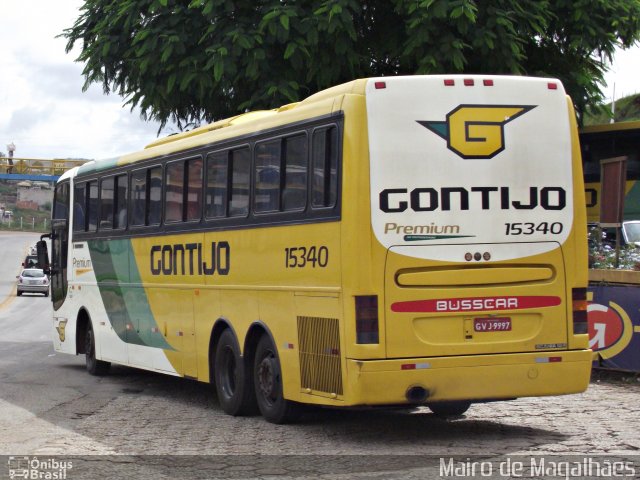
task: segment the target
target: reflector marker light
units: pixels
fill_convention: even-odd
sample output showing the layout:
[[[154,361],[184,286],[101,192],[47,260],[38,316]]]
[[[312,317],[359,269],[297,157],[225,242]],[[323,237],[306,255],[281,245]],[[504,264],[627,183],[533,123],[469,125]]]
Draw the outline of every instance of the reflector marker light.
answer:
[[[548,85],[548,89],[552,90],[556,90],[558,89],[558,85],[557,84],[553,82],[549,82]]]
[[[356,343],[361,344],[375,344],[379,343],[378,299],[376,295],[368,295],[366,296],[355,296],[356,337]]]
[[[382,81],[377,81],[379,82],[375,82],[375,84],[374,84],[376,89],[385,89],[386,87],[386,82]]]
[[[445,79],[444,81],[444,85],[447,86],[454,86],[455,84],[454,80],[452,79]]]
[[[573,288],[572,291],[573,326],[573,334],[584,334],[588,333],[588,326],[587,309],[588,305],[587,296],[587,288]]]
[[[493,86],[494,84],[493,80],[491,79],[484,79],[483,81],[483,85],[486,86]]]
[[[402,364],[401,366],[401,370],[408,370],[423,369],[427,369],[431,368],[431,364],[429,363],[413,363],[409,364]]]
[[[538,363],[557,363],[562,361],[562,357],[536,357],[535,362]]]
[[[472,79],[464,79],[464,85],[467,86],[474,86],[474,80]]]

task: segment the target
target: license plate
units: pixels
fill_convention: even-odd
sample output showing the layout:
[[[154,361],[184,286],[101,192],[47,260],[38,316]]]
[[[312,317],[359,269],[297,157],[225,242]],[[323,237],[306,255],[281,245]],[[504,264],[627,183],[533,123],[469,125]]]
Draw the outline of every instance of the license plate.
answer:
[[[497,317],[493,318],[474,318],[474,332],[486,332],[507,331],[511,331],[512,327],[511,318],[507,317]]]

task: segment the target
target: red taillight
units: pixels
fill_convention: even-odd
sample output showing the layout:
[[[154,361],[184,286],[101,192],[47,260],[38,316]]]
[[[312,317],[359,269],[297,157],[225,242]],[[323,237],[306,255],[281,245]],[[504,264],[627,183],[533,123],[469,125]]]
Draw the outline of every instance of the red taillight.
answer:
[[[548,85],[548,89],[553,90],[557,90],[558,88],[558,87],[557,83],[551,82],[549,82]]]
[[[493,86],[494,84],[493,80],[489,79],[484,79],[483,81],[483,85],[486,86]]]
[[[588,334],[588,327],[587,308],[588,304],[587,299],[587,288],[573,288],[572,293],[573,327],[573,334]]]
[[[455,84],[454,80],[452,79],[445,79],[444,81],[444,85],[447,86],[454,86]]]
[[[358,344],[375,344],[379,343],[378,301],[377,296],[355,296],[356,323],[356,340]]]
[[[382,81],[378,81],[377,83],[376,81],[374,85],[376,89],[385,89],[386,87],[386,82]]]
[[[474,86],[474,80],[472,79],[464,79],[464,85],[467,86]]]

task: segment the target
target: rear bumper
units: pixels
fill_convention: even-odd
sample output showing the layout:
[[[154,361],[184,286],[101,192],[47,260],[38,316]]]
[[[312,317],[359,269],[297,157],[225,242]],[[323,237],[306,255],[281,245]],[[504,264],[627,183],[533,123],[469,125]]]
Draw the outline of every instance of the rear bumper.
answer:
[[[17,291],[27,293],[47,293],[49,290],[49,285],[20,285],[17,287]]]
[[[347,359],[347,391],[342,405],[376,405],[407,404],[406,393],[410,387],[423,387],[429,392],[428,401],[509,399],[519,397],[557,395],[583,392],[587,389],[590,379],[592,356],[591,350],[579,350],[532,353],[488,355],[457,357],[421,358],[373,361],[362,361]]]

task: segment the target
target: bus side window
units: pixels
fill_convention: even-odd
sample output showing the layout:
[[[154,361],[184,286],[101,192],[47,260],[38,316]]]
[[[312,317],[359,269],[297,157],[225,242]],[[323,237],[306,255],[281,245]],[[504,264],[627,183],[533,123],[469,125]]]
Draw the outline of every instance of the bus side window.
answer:
[[[307,135],[298,135],[286,139],[285,144],[285,178],[282,196],[282,210],[286,211],[295,210],[301,210],[305,208],[307,196],[307,178],[308,156]]]
[[[258,144],[255,146],[255,185],[254,206],[256,213],[280,211],[280,192],[281,170],[281,145],[282,141],[279,139]]]
[[[313,187],[312,196],[312,206],[316,208],[331,207],[335,206],[337,197],[338,175],[338,159],[337,136],[337,128],[333,126],[320,128],[314,131],[312,143],[312,164],[313,174],[312,183]]]
[[[226,216],[227,203],[228,197],[227,193],[228,183],[228,165],[229,151],[215,153],[208,155],[206,163],[206,185],[205,218],[218,218]]]
[[[87,231],[95,232],[97,228],[98,210],[98,184],[96,180],[88,182],[88,193],[87,216],[88,220],[87,227]]]
[[[184,161],[175,161],[177,162],[168,163],[166,167],[165,180],[165,223],[180,222],[183,218],[184,174]]]
[[[115,194],[114,217],[114,228],[123,229],[127,227],[127,193],[128,189],[127,174],[115,176]]]
[[[186,221],[201,219],[202,201],[202,181],[203,177],[202,166],[202,158],[187,160],[187,187],[185,203],[186,201]]]
[[[87,183],[81,183],[74,186],[74,196],[73,219],[73,232],[85,232],[86,213],[85,215],[86,207],[86,191]]]
[[[162,213],[162,168],[158,166],[149,169],[148,181],[149,203],[146,221],[146,225],[156,225],[160,224]]]
[[[231,191],[229,197],[229,216],[247,216],[249,207],[250,166],[251,162],[251,158],[249,148],[241,148],[231,152],[230,166],[231,180]]]
[[[131,176],[131,218],[130,222],[132,226],[141,226],[145,225],[147,190],[147,169],[133,172]]]
[[[109,229],[113,228],[114,197],[114,177],[109,177],[101,180],[100,201],[99,203],[100,207],[99,226],[100,230]]]

